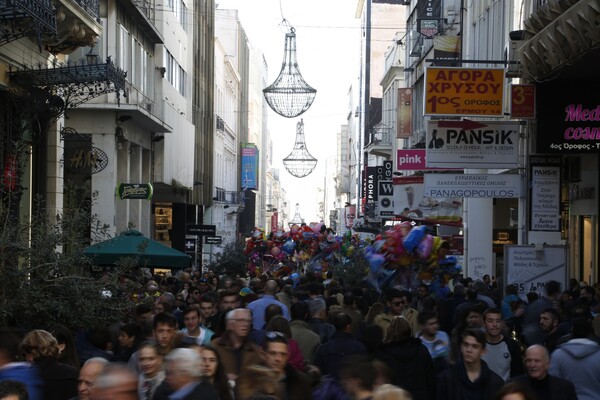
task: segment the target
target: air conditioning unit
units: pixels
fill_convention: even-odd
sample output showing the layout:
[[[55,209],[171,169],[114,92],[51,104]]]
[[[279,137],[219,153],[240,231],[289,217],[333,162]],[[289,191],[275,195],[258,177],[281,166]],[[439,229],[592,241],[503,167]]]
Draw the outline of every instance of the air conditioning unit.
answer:
[[[509,41],[505,49],[505,62],[506,60],[505,76],[508,78],[518,78],[522,77],[522,70],[521,55],[519,49],[522,46],[523,42],[522,40],[509,40]]]
[[[564,182],[581,182],[581,157],[577,156],[568,156],[563,159],[562,177]]]

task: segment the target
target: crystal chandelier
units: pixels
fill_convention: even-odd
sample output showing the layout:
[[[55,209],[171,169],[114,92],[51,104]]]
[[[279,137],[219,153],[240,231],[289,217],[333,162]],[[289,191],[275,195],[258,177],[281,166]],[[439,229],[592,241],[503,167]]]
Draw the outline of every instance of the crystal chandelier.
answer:
[[[293,150],[287,157],[283,159],[284,166],[289,173],[294,176],[300,178],[304,177],[310,174],[317,164],[317,159],[312,156],[308,151],[306,147],[306,143],[304,133],[304,126],[302,118],[297,124],[296,138]]]
[[[312,104],[316,95],[316,90],[306,83],[302,76],[298,67],[296,56],[296,36],[294,27],[290,27],[290,31],[285,36],[285,44],[284,57],[281,70],[279,75],[274,82],[263,90],[265,98],[269,106],[278,114],[288,118],[297,117],[306,111]]]
[[[304,219],[301,217],[299,207],[299,203],[296,203],[295,208],[295,212],[294,216],[288,223],[289,226],[291,227],[296,224],[297,225],[302,225],[300,224],[304,223]]]

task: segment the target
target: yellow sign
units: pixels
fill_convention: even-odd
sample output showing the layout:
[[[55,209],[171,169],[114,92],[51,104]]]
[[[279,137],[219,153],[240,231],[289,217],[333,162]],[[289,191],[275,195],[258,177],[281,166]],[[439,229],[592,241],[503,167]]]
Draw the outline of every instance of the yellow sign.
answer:
[[[425,115],[451,115],[474,116],[503,116],[504,77],[504,69],[482,69],[438,67],[430,67],[426,69]]]

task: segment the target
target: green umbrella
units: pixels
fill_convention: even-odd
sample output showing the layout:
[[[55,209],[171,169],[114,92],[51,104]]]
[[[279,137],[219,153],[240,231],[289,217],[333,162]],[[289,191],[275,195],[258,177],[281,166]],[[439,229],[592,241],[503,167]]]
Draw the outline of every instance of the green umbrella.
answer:
[[[134,230],[128,230],[123,232],[118,236],[91,246],[84,249],[84,254],[91,258],[95,265],[116,265],[122,258],[131,258],[137,261],[137,266],[153,268],[188,268],[191,264],[191,256],[174,249],[166,246],[154,240],[145,237],[141,232]]]

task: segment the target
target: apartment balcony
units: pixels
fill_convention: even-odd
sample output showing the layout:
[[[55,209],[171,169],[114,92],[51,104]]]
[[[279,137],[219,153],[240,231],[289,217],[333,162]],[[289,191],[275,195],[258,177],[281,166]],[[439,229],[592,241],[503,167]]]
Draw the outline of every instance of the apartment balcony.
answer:
[[[213,198],[213,202],[218,205],[223,205],[225,209],[231,206],[242,206],[245,202],[245,197],[243,192],[239,191],[227,191],[224,189],[216,187],[215,190],[215,194]]]
[[[371,129],[370,138],[369,143],[365,147],[365,151],[372,155],[389,158],[392,158],[393,147],[395,136],[394,130],[382,124],[378,124]]]
[[[39,49],[42,51],[44,38],[57,35],[57,23],[56,10],[51,0],[0,0],[0,46],[2,45],[24,37],[35,37]]]
[[[56,36],[47,38],[45,45],[48,50],[54,54],[69,54],[81,47],[94,46],[96,38],[102,34],[102,26],[99,13],[99,0],[53,0],[56,10],[57,32]]]
[[[160,44],[164,44],[164,38],[156,26],[156,18],[155,11],[157,8],[156,0],[121,0],[117,3],[122,7],[124,11],[136,21],[139,28],[142,31],[150,38],[153,43]],[[158,8],[161,7],[160,3]]]

